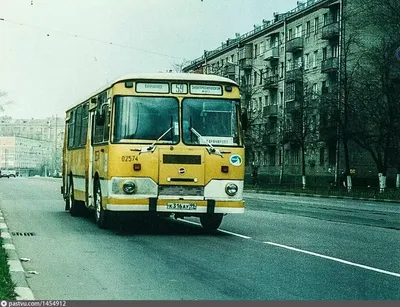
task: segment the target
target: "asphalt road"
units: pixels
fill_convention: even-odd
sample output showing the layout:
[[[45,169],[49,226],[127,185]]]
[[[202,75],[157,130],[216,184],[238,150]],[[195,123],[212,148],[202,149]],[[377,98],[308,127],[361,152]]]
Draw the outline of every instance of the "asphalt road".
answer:
[[[35,271],[39,274],[27,274],[28,282],[36,299],[98,300],[178,300],[182,299],[193,300],[225,299],[238,300],[267,300],[400,299],[400,252],[399,237],[400,204],[370,203],[366,202],[269,195],[246,194],[246,214],[226,216],[218,233],[206,234],[199,225],[197,219],[161,221],[159,225],[130,229],[99,230],[90,218],[74,218],[64,211],[64,203],[60,195],[60,179],[26,178],[1,178],[0,183],[0,207],[3,212],[19,256],[32,259],[23,263],[25,271]],[[21,236],[14,233],[33,233],[33,236]]]

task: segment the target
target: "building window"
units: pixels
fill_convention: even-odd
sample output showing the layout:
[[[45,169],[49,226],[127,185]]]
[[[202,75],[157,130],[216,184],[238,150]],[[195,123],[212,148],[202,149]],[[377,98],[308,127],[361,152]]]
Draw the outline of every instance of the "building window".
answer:
[[[314,20],[314,34],[318,34],[319,30],[319,19],[317,16]]]
[[[262,97],[259,97],[258,108],[259,111],[263,110],[262,109]]]
[[[337,43],[336,45],[332,46],[332,57],[334,58],[338,57],[338,55],[339,47]]]
[[[323,15],[323,24],[324,26],[328,24],[328,14],[326,13],[324,14]]]
[[[257,73],[255,70],[253,73],[253,85],[256,85],[257,83]]]
[[[295,32],[295,37],[302,37],[302,25],[300,25],[296,27]]]
[[[264,105],[264,106],[268,106],[269,105],[268,96],[265,96]]]
[[[312,99],[317,99],[318,97],[318,83],[314,83],[312,89]]]
[[[286,87],[286,99],[287,101],[292,100],[296,99],[295,98],[295,83],[288,83]]]
[[[309,54],[305,54],[305,58],[304,59],[305,63],[304,64],[304,68],[305,70],[309,69]]]
[[[281,62],[280,69],[280,78],[283,78],[284,68],[284,64],[285,63]]]
[[[260,78],[259,83],[261,85],[263,81],[263,72],[261,68],[259,71]]]
[[[288,40],[291,40],[293,36],[293,32],[292,29],[289,29],[288,36]]]
[[[310,35],[311,28],[309,27],[311,27],[310,22],[311,21],[307,21],[306,26],[306,37],[309,37]]]
[[[316,68],[317,67],[317,63],[318,51],[314,51],[313,64],[313,68]]]
[[[324,47],[322,50],[322,59],[325,60],[327,59],[327,47]]]
[[[339,9],[335,9],[337,10],[333,10],[332,13],[332,19],[333,23],[339,22],[338,21]]]
[[[257,57],[259,52],[258,50],[258,46],[256,43],[254,46],[254,58],[256,58]]]

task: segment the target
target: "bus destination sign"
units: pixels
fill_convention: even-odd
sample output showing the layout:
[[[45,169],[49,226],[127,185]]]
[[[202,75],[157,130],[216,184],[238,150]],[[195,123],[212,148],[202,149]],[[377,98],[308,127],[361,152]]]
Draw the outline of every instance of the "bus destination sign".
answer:
[[[190,90],[191,94],[196,94],[215,95],[222,95],[222,88],[221,86],[207,85],[194,84],[190,85]]]
[[[136,85],[136,92],[141,93],[169,93],[169,84],[167,83],[151,83],[137,82]]]

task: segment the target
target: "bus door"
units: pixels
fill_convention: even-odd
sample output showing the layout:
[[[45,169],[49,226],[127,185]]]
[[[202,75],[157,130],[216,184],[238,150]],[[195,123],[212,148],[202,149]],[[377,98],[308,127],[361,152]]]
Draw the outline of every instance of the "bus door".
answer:
[[[86,155],[85,164],[85,173],[86,195],[86,206],[92,208],[94,207],[93,196],[93,147],[92,138],[94,110],[90,110],[88,116],[88,121],[87,125],[88,129],[87,135],[86,152],[85,157]]]

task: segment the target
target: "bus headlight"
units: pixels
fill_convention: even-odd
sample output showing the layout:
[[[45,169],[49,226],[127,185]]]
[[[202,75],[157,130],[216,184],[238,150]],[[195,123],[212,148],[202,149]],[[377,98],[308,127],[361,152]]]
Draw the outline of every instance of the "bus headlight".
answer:
[[[225,187],[225,192],[230,196],[234,196],[238,191],[238,186],[236,184],[232,183],[228,183]]]
[[[132,194],[134,193],[136,189],[136,185],[133,181],[129,180],[124,182],[122,188],[123,186],[123,191],[127,194]]]

